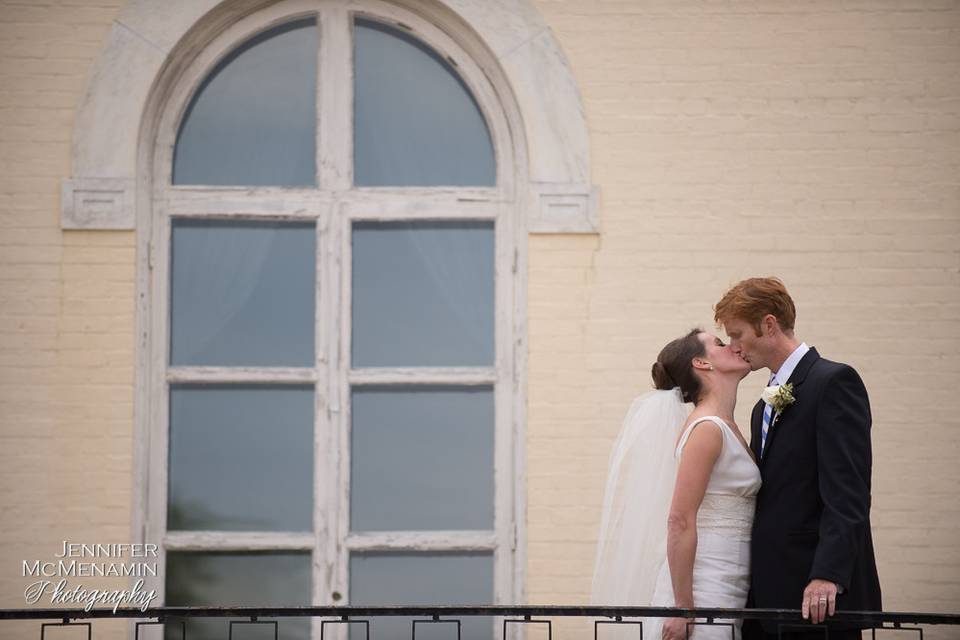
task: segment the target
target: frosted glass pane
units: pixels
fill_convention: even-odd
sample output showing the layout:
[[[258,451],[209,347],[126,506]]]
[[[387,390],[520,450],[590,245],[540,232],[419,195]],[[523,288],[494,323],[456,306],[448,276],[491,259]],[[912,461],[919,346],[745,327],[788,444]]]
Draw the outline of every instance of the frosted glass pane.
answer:
[[[350,605],[484,605],[493,603],[493,557],[488,553],[353,553],[350,562]],[[402,639],[411,637],[411,618],[372,618],[370,625],[370,638]],[[489,618],[463,617],[462,640],[487,640],[491,638],[492,624]],[[455,639],[455,625],[417,625],[417,638],[427,640]],[[360,640],[364,637],[362,629],[351,625],[351,640]]]
[[[260,34],[239,47],[218,64],[196,91],[181,123],[174,154],[173,183],[179,185],[219,185],[312,186],[316,185],[315,139],[316,121],[317,34],[315,19],[287,23]]]
[[[493,186],[496,179],[494,150],[484,117],[468,88],[448,62],[425,44],[401,30],[366,20],[357,20],[355,26],[354,173],[357,186],[427,186],[432,185]]]
[[[492,222],[441,222],[356,223],[353,228],[353,264],[352,367],[391,366],[491,366],[494,361],[494,230]]]
[[[166,570],[166,606],[259,606],[266,607],[309,606],[311,602],[310,554],[293,552],[212,553],[194,552],[167,552]],[[201,618],[190,620],[187,625],[187,638],[191,640],[225,640],[228,636],[229,623],[227,618]],[[309,618],[278,618],[280,638],[294,640],[309,640]],[[239,640],[274,639],[272,626],[234,626],[234,639]],[[167,627],[165,640],[180,640],[180,625],[171,623]]]
[[[494,400],[492,388],[424,387],[374,387],[354,389],[352,399],[351,462],[351,529],[355,531],[396,530],[493,529],[494,463]]]
[[[188,386],[174,385],[170,393],[169,469],[168,492],[168,530],[288,531],[308,531],[312,529],[313,448],[313,393],[311,388],[298,387],[232,386]]]
[[[178,220],[173,225],[171,293],[171,361],[172,365],[269,366],[312,366],[315,361],[314,347],[315,269],[315,229],[313,224],[204,221]]]

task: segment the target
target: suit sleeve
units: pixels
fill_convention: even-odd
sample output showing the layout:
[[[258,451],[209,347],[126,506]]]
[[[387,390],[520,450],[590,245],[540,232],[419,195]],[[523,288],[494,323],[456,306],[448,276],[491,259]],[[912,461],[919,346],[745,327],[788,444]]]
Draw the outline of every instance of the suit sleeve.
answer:
[[[819,491],[823,506],[819,530],[819,540],[809,578],[827,579],[840,585],[844,591],[849,590],[852,576],[864,534],[864,528],[869,526],[869,521],[872,456],[870,436],[871,420],[868,396],[862,381],[854,368],[844,365],[828,379],[818,410],[816,418]]]

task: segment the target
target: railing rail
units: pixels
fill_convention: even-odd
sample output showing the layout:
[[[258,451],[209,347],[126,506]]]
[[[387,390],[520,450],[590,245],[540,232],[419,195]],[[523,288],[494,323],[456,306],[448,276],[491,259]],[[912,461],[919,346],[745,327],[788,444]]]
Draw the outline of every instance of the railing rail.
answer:
[[[42,608],[0,609],[0,620],[36,620],[49,619],[72,620],[105,618],[118,619],[220,617],[256,618],[291,617],[368,617],[401,616],[405,617],[496,616],[530,617],[535,616],[616,618],[673,617],[720,619],[740,618],[745,619],[792,621],[802,620],[800,610],[788,609],[679,608],[616,606],[573,606],[561,605],[515,606],[488,605],[480,606],[439,606],[331,606],[275,607],[218,606],[208,607],[154,607],[143,610],[132,608],[120,608],[115,612],[110,608]],[[919,612],[879,612],[839,611],[830,619],[837,622],[863,622],[873,624],[889,623],[943,625],[960,625],[960,614]]]
[[[776,621],[781,628],[795,631],[799,624],[810,630],[823,629],[825,638],[829,638],[829,625],[813,625],[802,619],[800,611],[792,609],[672,608],[659,607],[581,606],[553,605],[543,606],[328,606],[278,607],[216,606],[133,608],[118,608],[116,612],[111,608],[46,608],[0,609],[0,620],[58,620],[62,622],[41,624],[41,638],[47,626],[67,626],[86,627],[87,637],[92,638],[91,623],[77,621],[99,619],[126,619],[155,622],[138,622],[137,627],[144,624],[171,623],[197,618],[235,618],[237,624],[262,623],[275,625],[263,618],[325,618],[366,625],[368,639],[370,635],[367,618],[388,617],[410,617],[419,619],[413,621],[413,637],[416,638],[416,624],[426,622],[456,622],[457,638],[460,634],[459,617],[503,617],[503,637],[506,638],[508,623],[548,624],[548,637],[552,637],[549,621],[535,618],[596,618],[593,637],[598,638],[599,625],[611,622],[631,623],[631,619],[674,617],[689,618],[688,634],[696,618],[697,624],[730,626],[729,622],[714,622],[734,619]],[[877,631],[916,630],[922,640],[923,629],[911,625],[960,625],[959,613],[840,611],[830,618],[831,623],[857,625],[874,630],[873,637],[878,637]]]

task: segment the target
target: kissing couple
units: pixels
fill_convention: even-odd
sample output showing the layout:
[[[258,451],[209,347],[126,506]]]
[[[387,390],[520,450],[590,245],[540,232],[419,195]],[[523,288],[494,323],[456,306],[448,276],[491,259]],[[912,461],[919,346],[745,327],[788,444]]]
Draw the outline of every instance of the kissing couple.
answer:
[[[826,637],[823,625],[829,625],[830,640],[860,640],[860,626],[834,624],[829,618],[838,610],[881,611],[881,596],[869,519],[871,496],[871,417],[867,391],[853,367],[826,359],[794,335],[796,308],[783,283],[777,278],[750,278],[733,286],[714,307],[716,324],[722,325],[730,344],[698,328],[664,346],[651,370],[655,389],[632,403],[610,457],[593,585],[593,602],[601,605],[710,608],[800,609],[804,621],[728,620],[726,626],[697,624],[686,618],[645,618],[643,636],[649,640],[713,640],[734,638],[746,640],[812,640]],[[751,370],[769,369],[771,379],[752,412],[748,446],[733,418],[739,383]]]

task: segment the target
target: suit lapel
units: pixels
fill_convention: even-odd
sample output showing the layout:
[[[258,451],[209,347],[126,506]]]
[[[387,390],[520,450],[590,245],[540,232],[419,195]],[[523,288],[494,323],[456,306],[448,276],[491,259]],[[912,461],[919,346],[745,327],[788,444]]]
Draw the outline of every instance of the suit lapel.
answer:
[[[810,348],[797,365],[791,375],[787,382],[793,385],[794,396],[799,398],[798,390],[813,365],[820,357],[815,348]],[[782,422],[783,416],[789,415],[790,409],[788,406],[781,414],[774,413],[772,418],[773,422],[768,431],[767,440],[764,453],[761,459],[761,467],[769,457],[778,432],[782,426]]]
[[[766,404],[760,399],[753,409],[751,416],[751,434],[750,447],[753,452],[756,461],[760,462],[760,450],[763,408]]]

